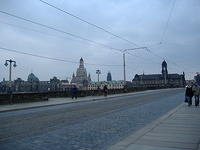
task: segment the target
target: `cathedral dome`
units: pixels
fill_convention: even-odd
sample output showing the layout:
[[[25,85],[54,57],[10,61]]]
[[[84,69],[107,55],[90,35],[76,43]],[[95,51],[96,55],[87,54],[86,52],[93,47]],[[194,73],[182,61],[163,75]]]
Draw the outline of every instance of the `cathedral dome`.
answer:
[[[85,67],[84,66],[84,62],[82,57],[80,60],[80,64],[78,69],[77,67],[76,76],[73,74],[71,82],[74,83],[85,83],[84,79],[85,80],[88,82],[87,72]]]

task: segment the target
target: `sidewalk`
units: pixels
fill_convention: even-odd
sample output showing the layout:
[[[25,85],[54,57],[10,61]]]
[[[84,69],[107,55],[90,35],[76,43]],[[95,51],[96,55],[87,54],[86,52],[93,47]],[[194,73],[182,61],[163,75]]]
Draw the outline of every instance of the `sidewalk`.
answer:
[[[95,96],[79,97],[76,99],[71,99],[71,97],[57,98],[49,98],[49,100],[47,101],[24,103],[15,104],[5,105],[0,105],[0,113],[3,112],[13,111],[20,110],[30,109],[35,108],[44,107],[60,105],[65,104],[73,103],[84,102],[100,100],[108,98],[111,98],[125,96],[138,94],[147,93],[154,91],[160,91],[158,90],[149,90],[147,91],[136,92],[130,93],[126,93],[118,94],[108,95],[107,97],[101,96]],[[168,89],[161,89],[164,90],[170,90]]]
[[[128,137],[122,141],[114,145],[107,150],[200,150],[199,143],[200,145],[200,107],[194,107],[196,106],[189,107],[185,104],[182,104],[176,108],[157,120],[148,125],[134,134]]]

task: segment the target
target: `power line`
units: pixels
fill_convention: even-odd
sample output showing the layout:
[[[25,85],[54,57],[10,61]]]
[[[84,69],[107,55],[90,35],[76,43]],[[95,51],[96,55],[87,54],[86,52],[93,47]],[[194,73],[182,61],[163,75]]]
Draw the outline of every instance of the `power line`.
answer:
[[[27,30],[39,33],[44,35],[56,37],[61,38],[65,38],[65,39],[77,42],[82,42],[80,41],[74,40],[74,39],[63,36],[59,36],[57,35],[51,34],[37,30],[29,28],[22,26],[9,23],[5,22],[4,22],[0,20],[0,23],[3,24],[15,27],[20,28],[24,30]]]
[[[39,33],[50,36],[54,36],[60,38],[65,38],[69,40],[71,40],[76,42],[80,42],[82,41],[77,41],[73,39],[67,37],[61,36],[59,36],[51,34],[44,32],[29,28],[17,25],[12,24],[5,22],[0,21],[1,24],[5,24],[11,26],[18,27],[16,28],[21,28],[25,30],[28,30]],[[127,51],[128,54],[138,58],[144,59],[145,61],[144,57],[138,56],[139,55],[134,55],[128,52]],[[152,45],[151,45],[147,47],[151,47],[161,44],[159,43]]]
[[[80,39],[94,44],[99,45],[106,48],[117,51],[121,52],[123,50],[115,48],[109,46],[95,41],[82,37],[78,35],[76,35],[72,33],[67,32],[53,27],[51,26],[46,25],[41,23],[36,22],[29,19],[24,18],[10,13],[3,11],[0,10],[0,13],[2,13],[15,18],[26,21],[26,22],[30,22],[30,23],[38,25],[52,30],[62,33],[72,36],[72,37]]]
[[[0,45],[0,49],[6,51],[12,52],[25,55],[36,57],[50,60],[59,61],[68,63],[79,64],[79,62],[75,62],[75,61],[68,60],[57,58],[56,58],[45,56],[35,54],[24,52],[18,51],[20,50],[13,49],[2,47]],[[109,66],[116,67],[120,67],[123,65],[114,65],[110,64],[112,65],[100,64],[86,63],[85,63],[86,65],[101,66],[106,66],[110,67]]]
[[[49,26],[33,21],[19,16],[6,12],[0,10],[0,13],[2,13],[15,18],[26,21],[27,22],[28,22],[44,27],[58,32],[66,34],[79,39],[90,42],[91,43],[102,46],[106,48],[120,52],[124,51],[122,49],[118,49],[116,48],[110,47],[104,44],[96,42],[97,41],[93,41],[89,39],[73,34],[59,29],[57,29],[53,27]],[[158,56],[157,57],[161,58],[161,57],[157,55]],[[150,51],[148,48],[149,52],[150,52]],[[151,52],[152,54],[154,53],[152,52]],[[155,55],[156,57],[156,54],[154,54]]]
[[[171,16],[172,16],[172,13],[174,9],[176,0],[172,0],[173,2],[172,1],[172,6],[169,13],[166,24],[163,31],[160,42],[161,44],[164,40],[164,38],[166,34],[166,32],[168,28]]]
[[[162,60],[165,60],[165,58],[153,52],[152,50],[148,49],[148,52],[155,56],[156,57]]]
[[[109,34],[122,40],[134,45],[134,46],[138,46],[137,44],[124,38],[109,31],[95,24],[85,20],[86,19],[83,19],[67,11],[57,7],[45,1],[41,0],[38,0],[41,2],[51,7],[64,13],[73,17],[74,18],[75,18],[83,22],[88,24],[101,30]]]
[[[58,32],[66,34],[79,39],[89,42],[94,44],[99,45],[105,48],[113,50],[120,52],[122,52],[123,49],[119,49],[111,47],[109,47],[109,46],[95,41],[79,36],[65,31],[55,28],[54,27],[43,24],[27,19],[13,14],[6,12],[0,10],[0,13],[2,13],[15,18],[26,21],[27,22],[28,22],[44,27]],[[163,59],[162,57],[154,53],[148,49],[150,53],[154,54],[154,56],[156,56],[162,59]],[[94,65],[96,65],[95,63]]]
[[[133,53],[127,52],[127,54],[129,54],[131,56],[143,59],[144,60],[151,61],[152,62],[160,65],[161,64],[152,60],[144,59],[146,58],[136,55],[131,54]]]

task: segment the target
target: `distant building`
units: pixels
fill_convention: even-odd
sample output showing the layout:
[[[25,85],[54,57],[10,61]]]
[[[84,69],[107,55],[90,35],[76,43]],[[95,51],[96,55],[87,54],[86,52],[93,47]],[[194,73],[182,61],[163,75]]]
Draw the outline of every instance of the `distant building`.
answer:
[[[17,79],[11,82],[11,90],[14,92],[20,93],[21,92],[37,92],[60,91],[65,91],[68,89],[66,88],[71,88],[71,85],[70,85],[68,80],[60,80],[56,77],[54,77],[48,81],[40,81],[38,77],[37,77],[32,73],[28,75],[27,81],[22,80],[21,78],[17,78]],[[9,81],[5,81],[5,79],[2,80],[4,81],[0,82],[0,93],[4,93],[8,92],[9,87],[10,83]],[[68,84],[68,86],[64,86],[67,84]]]
[[[151,74],[145,75],[144,73],[141,75],[136,74],[133,80],[132,81],[133,87],[184,87],[185,85],[185,75],[183,71],[183,74],[176,74],[178,73],[172,74],[168,74],[167,64],[166,61],[163,61],[162,64],[162,74]]]
[[[107,88],[110,89],[123,89],[124,87],[124,81],[111,81],[105,82],[107,81],[103,81],[101,82],[92,82],[88,84],[88,90],[97,90],[98,88],[103,89],[104,85],[107,85]]]
[[[107,75],[107,81],[112,81],[112,79],[111,72],[108,72]]]
[[[200,74],[198,72],[197,75],[194,77],[195,81],[196,82],[197,82],[200,87]]]
[[[80,87],[80,88],[87,87],[89,82],[91,82],[91,80],[90,73],[87,77],[87,72],[85,67],[84,66],[84,62],[82,58],[80,59],[80,63],[79,67],[76,72],[76,76],[73,72],[71,83],[74,83]]]
[[[37,78],[33,73],[32,73],[28,75],[28,77],[27,81],[30,82],[39,82],[38,76]]]

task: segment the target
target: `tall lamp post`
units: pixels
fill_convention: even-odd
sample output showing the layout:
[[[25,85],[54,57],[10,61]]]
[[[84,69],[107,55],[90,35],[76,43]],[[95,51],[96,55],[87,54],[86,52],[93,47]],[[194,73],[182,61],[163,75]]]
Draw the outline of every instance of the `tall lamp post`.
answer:
[[[7,67],[9,62],[9,81],[11,84],[11,80],[12,70],[12,63],[14,63],[13,66],[14,67],[18,66],[16,65],[16,61],[14,61],[10,59],[11,60],[6,60],[5,63],[6,68]]]
[[[136,47],[138,48],[125,49],[121,52],[123,52],[123,68],[124,80],[124,84],[126,84],[126,70],[125,65],[126,67],[125,60],[125,53],[128,51],[136,50],[143,49],[147,49],[147,47]]]
[[[96,74],[98,75],[98,83],[99,81],[99,75],[101,74],[101,70],[97,69],[99,70],[96,70]]]
[[[12,103],[12,89],[11,82],[12,68],[12,63],[14,63],[13,66],[14,67],[18,66],[16,65],[16,61],[14,61],[10,59],[11,60],[6,60],[5,63],[6,68],[9,64],[9,91],[8,91],[10,95],[10,103]]]

